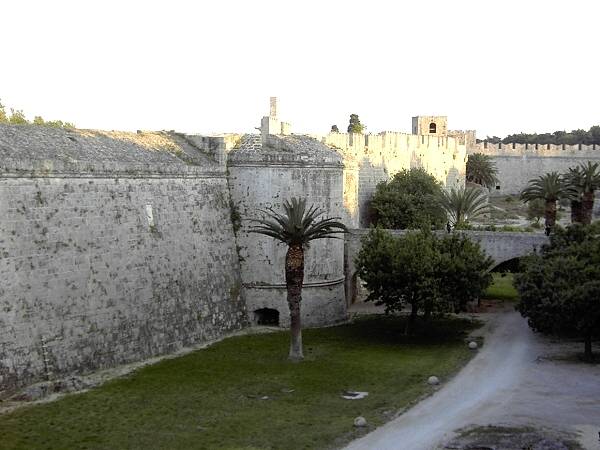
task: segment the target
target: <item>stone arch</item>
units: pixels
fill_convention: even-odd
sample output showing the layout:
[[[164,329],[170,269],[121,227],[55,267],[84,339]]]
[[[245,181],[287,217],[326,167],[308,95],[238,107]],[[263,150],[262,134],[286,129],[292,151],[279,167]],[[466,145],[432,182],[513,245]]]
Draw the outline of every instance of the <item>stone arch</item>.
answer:
[[[431,122],[429,125],[429,133],[434,134],[436,134],[437,130],[437,124],[435,122]]]

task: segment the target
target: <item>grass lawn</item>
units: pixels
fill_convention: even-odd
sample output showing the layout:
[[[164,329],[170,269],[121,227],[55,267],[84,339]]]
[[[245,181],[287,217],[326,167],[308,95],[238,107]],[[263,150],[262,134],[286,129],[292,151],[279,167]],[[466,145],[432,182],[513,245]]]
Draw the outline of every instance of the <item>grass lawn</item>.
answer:
[[[513,284],[513,273],[493,273],[493,281],[486,291],[483,297],[485,299],[496,299],[512,301],[518,301],[518,294]]]
[[[464,342],[465,333],[477,326],[466,319],[439,319],[428,331],[409,338],[402,335],[403,318],[370,316],[346,325],[304,331],[306,361],[294,364],[287,361],[288,333],[282,332],[229,338],[213,346],[176,359],[166,360],[82,394],[69,395],[55,402],[26,407],[0,417],[0,449],[309,449],[338,447],[365,432],[353,428],[353,418],[362,414],[372,427],[389,420],[394,413],[430,391],[425,379],[434,373],[444,381],[472,356]],[[340,397],[344,390],[368,391],[370,395],[360,400],[345,400]]]

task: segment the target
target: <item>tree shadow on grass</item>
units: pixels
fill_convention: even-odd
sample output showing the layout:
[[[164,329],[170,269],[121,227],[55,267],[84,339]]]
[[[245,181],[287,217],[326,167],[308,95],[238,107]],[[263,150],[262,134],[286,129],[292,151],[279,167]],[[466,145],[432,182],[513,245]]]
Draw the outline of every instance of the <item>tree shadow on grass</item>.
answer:
[[[358,345],[362,344],[367,345],[387,345],[428,344],[433,345],[462,340],[473,330],[479,327],[483,324],[479,321],[453,317],[435,317],[427,321],[420,316],[415,325],[414,333],[410,335],[405,335],[406,323],[409,316],[403,315],[375,315],[373,316],[365,316],[355,319],[352,323],[336,327],[335,339],[343,340]],[[320,330],[307,330],[307,334],[319,334]]]

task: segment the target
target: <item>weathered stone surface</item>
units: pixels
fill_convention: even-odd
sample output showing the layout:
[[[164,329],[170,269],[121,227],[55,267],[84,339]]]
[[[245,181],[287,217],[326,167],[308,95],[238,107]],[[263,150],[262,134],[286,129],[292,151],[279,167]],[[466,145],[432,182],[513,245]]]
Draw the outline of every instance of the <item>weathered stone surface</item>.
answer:
[[[0,287],[0,394],[49,376],[56,377],[139,360],[217,337],[225,332],[242,327],[246,319],[224,167],[198,152],[196,162],[206,161],[206,165],[191,166],[166,150],[157,149],[120,137],[54,130],[1,126],[0,131],[0,153],[2,157],[0,176],[0,272],[3,281]],[[110,164],[122,165],[116,175],[109,176]],[[131,162],[130,173],[122,170]],[[76,143],[67,138],[75,134]]]
[[[496,165],[498,172],[497,176],[499,180],[497,188],[492,190],[493,195],[519,194],[521,190],[527,186],[528,181],[546,173],[554,171],[561,173],[567,172],[569,167],[573,167],[588,161],[600,162],[600,145],[576,145],[510,144],[494,144],[481,142],[469,149],[469,153],[482,153],[490,156]]]
[[[239,250],[248,311],[252,318],[253,311],[269,308],[279,311],[280,326],[289,325],[289,309],[287,304],[284,274],[284,264],[287,248],[269,237],[249,233],[252,223],[247,219],[257,219],[261,217],[259,210],[271,207],[282,212],[282,203],[294,196],[304,197],[324,210],[327,216],[340,217],[344,216],[342,165],[340,155],[314,139],[303,136],[268,136],[268,145],[263,146],[260,136],[246,135],[238,147],[230,152],[228,161],[229,183],[234,204],[244,221],[238,235]],[[304,326],[318,326],[346,320],[346,306],[344,295],[343,239],[325,239],[312,242],[305,254],[305,273],[301,313]]]
[[[421,135],[387,131],[376,134],[359,134],[331,133],[323,138],[323,142],[333,148],[343,157],[344,167],[344,192],[348,208],[353,208],[352,215],[354,222],[349,222],[350,227],[368,226],[368,203],[375,191],[377,183],[387,180],[403,169],[423,168],[448,188],[464,185],[465,177],[466,147],[455,138],[444,135]]]

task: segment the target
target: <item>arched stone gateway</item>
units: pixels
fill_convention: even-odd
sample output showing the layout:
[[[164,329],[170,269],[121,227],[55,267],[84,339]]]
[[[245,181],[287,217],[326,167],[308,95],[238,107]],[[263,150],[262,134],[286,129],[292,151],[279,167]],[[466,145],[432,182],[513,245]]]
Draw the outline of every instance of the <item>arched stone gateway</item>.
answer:
[[[549,243],[549,238],[540,233],[510,232],[475,231],[460,231],[481,245],[482,249],[494,260],[494,267],[506,261],[525,256],[541,249],[543,245]],[[345,255],[346,281],[345,285],[346,299],[349,305],[356,301],[357,295],[357,281],[355,259],[361,247],[361,239],[368,234],[369,229],[353,229],[345,236]],[[395,236],[400,236],[408,232],[403,230],[389,230]]]

